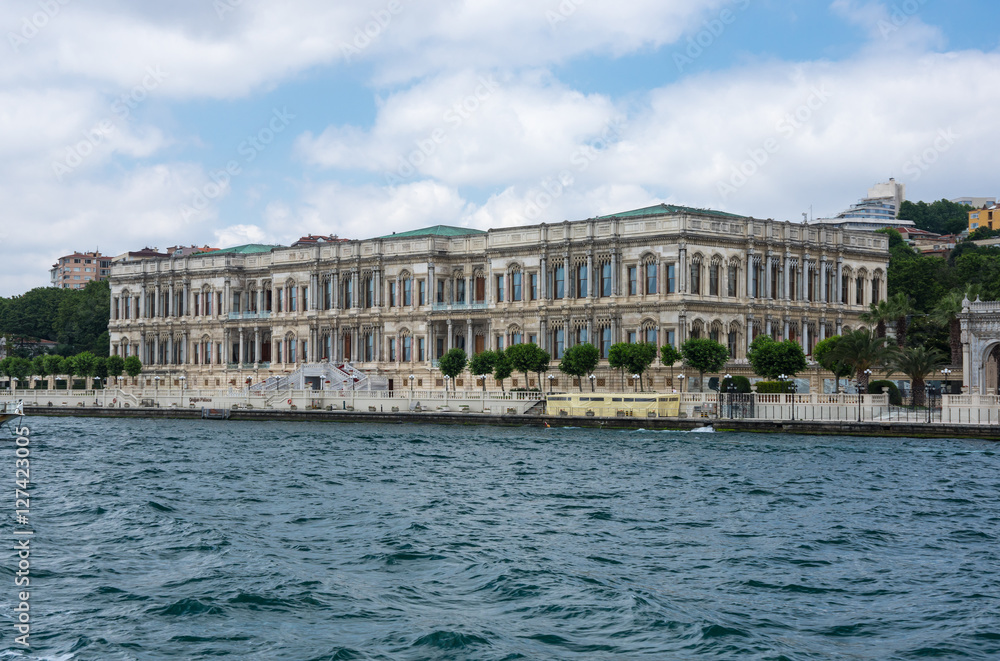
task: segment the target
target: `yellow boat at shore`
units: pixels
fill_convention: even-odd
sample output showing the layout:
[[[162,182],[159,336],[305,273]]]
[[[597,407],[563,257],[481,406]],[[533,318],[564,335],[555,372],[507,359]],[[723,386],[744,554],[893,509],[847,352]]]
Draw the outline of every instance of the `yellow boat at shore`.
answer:
[[[680,394],[636,393],[564,393],[556,395],[548,395],[546,399],[547,415],[575,417],[678,417],[680,408]]]

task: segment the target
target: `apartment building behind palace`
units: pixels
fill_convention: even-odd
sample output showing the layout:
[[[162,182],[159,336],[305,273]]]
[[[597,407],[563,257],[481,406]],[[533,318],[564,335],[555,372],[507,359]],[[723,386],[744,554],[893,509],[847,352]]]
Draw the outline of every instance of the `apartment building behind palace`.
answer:
[[[441,384],[435,361],[453,346],[475,353],[523,342],[537,343],[552,354],[555,363],[569,346],[590,341],[605,359],[612,343],[643,341],[678,345],[691,337],[710,337],[730,347],[732,371],[744,374],[747,345],[760,333],[800,342],[808,354],[817,341],[860,325],[858,315],[886,296],[887,238],[883,234],[744,217],[715,211],[660,205],[605,217],[485,231],[441,226],[364,240],[309,241],[292,247],[248,246],[204,254],[115,265],[112,270],[111,352],[120,356],[139,355],[148,373],[187,378],[190,385],[240,384],[290,372],[305,362],[352,362],[357,368],[385,375],[399,389],[413,373],[425,387]],[[667,387],[667,369],[657,362],[652,372],[654,387]],[[602,359],[601,380],[610,373]],[[460,387],[476,387],[470,378]]]

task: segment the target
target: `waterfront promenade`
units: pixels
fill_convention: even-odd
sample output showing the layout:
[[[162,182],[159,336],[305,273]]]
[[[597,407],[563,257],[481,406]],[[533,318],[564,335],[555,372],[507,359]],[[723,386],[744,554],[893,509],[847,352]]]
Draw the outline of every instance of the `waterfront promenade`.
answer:
[[[623,411],[613,417],[599,414],[571,418],[546,409],[544,394],[535,392],[451,391],[436,390],[392,391],[329,391],[295,390],[261,393],[238,390],[198,390],[160,389],[131,391],[113,389],[84,391],[18,391],[15,396],[24,401],[27,415],[147,418],[220,418],[234,420],[299,420],[367,423],[406,422],[446,424],[512,426],[570,426],[612,429],[692,429],[710,426],[717,430],[875,436],[912,436],[1000,438],[1000,403],[995,396],[945,395],[938,406],[914,408],[890,405],[887,395],[746,395],[735,397],[713,393],[683,393],[679,416],[637,418]]]

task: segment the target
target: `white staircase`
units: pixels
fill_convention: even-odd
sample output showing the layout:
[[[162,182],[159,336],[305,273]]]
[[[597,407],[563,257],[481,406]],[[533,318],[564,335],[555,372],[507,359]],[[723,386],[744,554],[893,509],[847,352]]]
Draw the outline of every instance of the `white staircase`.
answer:
[[[368,375],[349,364],[313,363],[304,365],[294,372],[286,376],[276,376],[268,378],[265,382],[251,386],[251,391],[264,392],[286,390],[306,390],[309,382],[318,379],[322,390],[340,390],[371,391],[388,390],[388,378],[380,375]]]

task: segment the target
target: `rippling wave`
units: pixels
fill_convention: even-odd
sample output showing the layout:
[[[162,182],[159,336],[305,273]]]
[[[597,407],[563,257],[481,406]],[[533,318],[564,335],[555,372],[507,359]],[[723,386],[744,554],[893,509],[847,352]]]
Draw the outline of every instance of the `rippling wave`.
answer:
[[[335,659],[831,659],[1000,658],[1000,462],[992,444],[981,442],[562,429],[504,429],[393,425],[34,419],[32,434],[32,649],[26,653],[13,643],[14,597],[12,553],[1,565],[0,617],[7,625],[0,660],[85,661],[212,659],[327,661]],[[6,455],[13,482],[13,452]]]

